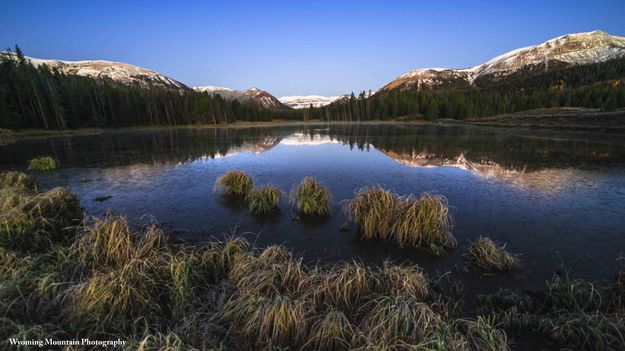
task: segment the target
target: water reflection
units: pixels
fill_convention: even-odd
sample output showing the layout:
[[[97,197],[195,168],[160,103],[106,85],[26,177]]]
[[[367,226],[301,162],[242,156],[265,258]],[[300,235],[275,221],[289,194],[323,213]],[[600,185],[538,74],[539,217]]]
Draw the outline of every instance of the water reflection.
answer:
[[[0,148],[0,162],[6,166],[21,166],[29,159],[39,155],[49,154],[57,158],[63,167],[97,167],[138,163],[183,163],[201,159],[226,157],[244,152],[263,153],[279,145],[317,145],[329,143],[341,143],[360,150],[377,149],[399,162],[415,167],[455,166],[478,174],[501,177],[510,171],[529,172],[550,168],[584,168],[625,164],[625,145],[616,136],[609,140],[598,140],[594,136],[558,135],[540,136],[538,132],[481,128],[464,126],[364,124],[331,124],[326,126],[313,125],[251,128],[159,129],[116,132],[105,132],[96,135],[57,137],[42,139],[23,140]]]
[[[197,239],[234,231],[255,233],[253,240],[262,245],[284,243],[313,259],[349,259],[359,257],[369,261],[381,261],[389,257],[414,261],[431,270],[446,270],[463,263],[462,254],[469,241],[483,235],[508,244],[511,251],[521,253],[532,273],[527,279],[541,286],[561,262],[575,266],[576,271],[592,277],[612,274],[616,258],[625,250],[623,218],[625,214],[625,142],[616,137],[476,127],[427,125],[353,124],[310,124],[252,128],[158,129],[106,132],[96,135],[24,140],[0,147],[1,168],[25,168],[28,160],[38,155],[53,155],[61,162],[59,171],[36,175],[43,189],[66,185],[80,196],[82,205],[90,215],[101,216],[110,208],[133,219],[150,214],[170,233],[185,229],[189,238]],[[402,194],[432,192],[448,197],[455,223],[454,233],[460,246],[442,258],[434,258],[411,249],[400,249],[392,244],[358,240],[356,233],[344,233],[339,229],[346,219],[340,207],[341,200],[351,198],[357,188],[378,184]],[[280,204],[281,212],[271,217],[259,218],[248,213],[242,206],[229,204],[212,190],[216,178],[231,169],[243,169],[254,177],[256,184],[272,184],[287,192],[305,176],[311,175],[328,187],[336,199],[331,215],[323,221],[292,221],[288,203]],[[601,262],[600,266],[579,257],[590,257]],[[93,201],[98,196],[112,196],[105,201]]]
[[[6,167],[23,167],[29,159],[41,155],[52,155],[59,160],[62,167],[106,167],[133,164],[182,163],[228,157],[245,153],[262,154],[277,146],[316,145],[338,143],[363,151],[375,149],[403,165],[419,168],[438,167],[453,167],[470,172],[481,177],[513,184],[525,188],[546,191],[560,191],[573,181],[580,182],[580,174],[570,169],[623,165],[625,158],[625,148],[618,138],[597,141],[595,137],[573,134],[541,135],[535,131],[506,130],[461,126],[366,124],[330,124],[255,128],[157,129],[102,133],[97,135],[61,137],[20,141],[0,148],[0,161]]]

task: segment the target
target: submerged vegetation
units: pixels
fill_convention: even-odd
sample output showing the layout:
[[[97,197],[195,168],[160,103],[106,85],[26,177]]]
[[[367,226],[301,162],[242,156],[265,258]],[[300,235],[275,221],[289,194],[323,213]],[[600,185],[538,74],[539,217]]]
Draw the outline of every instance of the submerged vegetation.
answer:
[[[267,214],[275,210],[276,210],[282,196],[282,191],[276,187],[270,186],[266,186],[258,189],[254,189],[248,193],[245,199],[251,212],[255,214]]]
[[[290,196],[291,203],[294,204],[299,212],[306,215],[315,215],[324,216],[330,214],[330,208],[329,206],[332,199],[331,193],[321,184],[311,177],[305,177],[302,182],[292,189]]]
[[[425,194],[418,198],[412,195],[400,196],[378,186],[368,188],[363,188],[357,191],[355,198],[347,202],[346,211],[348,216],[357,226],[362,237],[366,239],[374,238],[395,241],[402,247],[411,246],[425,249],[436,254],[442,254],[445,248],[456,246],[456,241],[451,232],[451,220],[447,203],[445,197]]]
[[[463,319],[455,297],[441,294],[440,280],[430,280],[417,265],[387,263],[370,266],[355,261],[328,265],[309,265],[282,246],[270,246],[260,251],[244,239],[233,237],[199,246],[172,242],[155,223],[132,229],[125,218],[109,214],[103,218],[84,219],[74,196],[65,189],[53,189],[54,194],[39,193],[30,176],[12,171],[0,174],[2,185],[2,219],[9,213],[23,213],[34,225],[24,230],[6,227],[0,244],[0,347],[9,348],[9,339],[28,340],[52,337],[59,339],[119,337],[127,342],[125,349],[288,349],[322,350],[352,349],[379,350],[510,350],[508,335],[522,332],[539,333],[557,346],[578,349],[615,350],[622,346],[625,331],[623,304],[625,274],[621,274],[613,288],[601,289],[588,282],[559,277],[548,283],[544,291],[537,294],[505,293],[482,297],[477,315]]]
[[[509,253],[505,249],[505,245],[501,246],[494,242],[490,238],[484,237],[480,237],[477,241],[472,244],[465,256],[465,259],[477,266],[487,270],[504,271],[508,271],[521,267],[517,257]]]
[[[233,196],[244,197],[248,195],[253,189],[253,179],[243,171],[233,170],[223,175],[217,179],[215,185],[220,188],[223,195],[228,196]]]
[[[55,159],[49,156],[41,156],[43,157],[38,157],[31,160],[28,167],[30,170],[41,171],[46,171],[55,170],[57,167],[57,163]]]

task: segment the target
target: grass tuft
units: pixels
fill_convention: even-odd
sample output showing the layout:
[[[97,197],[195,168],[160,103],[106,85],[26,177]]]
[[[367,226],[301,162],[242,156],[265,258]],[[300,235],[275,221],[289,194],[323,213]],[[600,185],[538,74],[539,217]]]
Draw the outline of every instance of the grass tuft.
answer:
[[[55,170],[57,167],[57,163],[55,159],[49,156],[41,156],[30,160],[29,164],[28,169],[36,171],[48,171]]]
[[[373,300],[366,306],[367,314],[361,323],[361,330],[366,334],[366,341],[368,345],[380,347],[380,346],[404,344],[413,345],[419,344],[425,340],[429,340],[436,339],[435,333],[443,324],[441,317],[430,308],[428,304],[416,301],[413,297],[402,295],[396,296],[381,296]]]
[[[56,243],[68,243],[73,239],[74,231],[72,227],[78,224],[82,219],[82,210],[79,205],[78,197],[65,188],[55,188],[43,193],[36,193],[36,187],[30,178],[22,173],[10,172],[4,172],[1,178],[4,186],[0,191],[0,246],[15,249],[30,251],[36,251],[45,249]]]
[[[484,316],[478,315],[476,320],[460,320],[456,323],[459,330],[463,331],[471,350],[498,351],[508,351],[510,349],[505,331],[501,330],[495,322],[495,316]]]
[[[324,216],[330,214],[330,208],[329,206],[332,199],[331,193],[322,185],[311,177],[307,176],[295,187],[291,190],[290,199],[291,203],[296,206],[297,210],[301,213],[307,215],[315,215]]]
[[[480,237],[476,242],[472,244],[465,256],[466,260],[486,270],[503,271],[508,271],[519,268],[520,264],[518,258],[505,250],[505,245],[499,245],[486,237]]]
[[[250,211],[255,214],[258,215],[268,214],[276,210],[279,202],[282,196],[282,191],[276,187],[270,186],[266,186],[261,188],[251,190],[246,196],[245,200],[247,203]]]
[[[108,215],[103,219],[94,219],[89,225],[86,221],[78,232],[79,237],[70,248],[70,254],[84,268],[98,269],[102,267],[119,268],[134,259],[145,259],[160,252],[166,242],[166,238],[163,232],[154,225],[148,225],[142,233],[131,230],[125,218]]]
[[[12,171],[8,171],[0,173],[0,188],[16,188],[33,192],[37,190],[35,182],[33,178],[25,173]]]
[[[369,188],[363,188],[357,191],[355,198],[347,202],[346,209],[348,218],[357,225],[361,236],[365,239],[377,238],[384,240],[395,240],[401,247],[410,246],[424,248],[435,254],[442,254],[445,247],[454,247],[457,243],[450,231],[451,227],[451,221],[445,197],[427,194],[423,194],[419,199],[411,195],[403,197],[377,186]]]
[[[306,309],[303,302],[284,295],[276,295],[272,297],[267,297],[260,295],[248,295],[229,301],[224,307],[222,317],[237,326],[237,332],[250,339],[253,345],[260,346],[283,346],[296,345],[306,338],[307,332],[307,322]]]
[[[253,189],[253,179],[243,171],[236,170],[228,172],[217,179],[215,185],[220,188],[223,195],[228,196],[246,197]]]
[[[303,348],[313,350],[338,350],[349,349],[355,334],[355,328],[343,312],[332,307],[330,307],[327,312],[312,323],[310,334],[306,343]]]

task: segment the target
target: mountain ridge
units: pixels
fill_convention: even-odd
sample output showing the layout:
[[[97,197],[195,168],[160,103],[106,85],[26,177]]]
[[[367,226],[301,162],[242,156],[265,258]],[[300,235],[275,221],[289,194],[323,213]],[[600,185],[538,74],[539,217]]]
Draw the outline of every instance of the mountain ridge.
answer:
[[[225,99],[232,100],[236,100],[243,103],[250,103],[264,108],[277,109],[290,108],[284,104],[277,98],[271,94],[261,89],[254,87],[243,90],[239,90],[223,87],[207,85],[209,86],[196,86],[192,89],[198,92],[205,92],[214,95],[218,94]]]
[[[614,36],[602,31],[597,30],[590,32],[566,34],[546,41],[540,44],[516,49],[495,57],[482,64],[468,68],[457,69],[447,68],[422,68],[409,71],[383,86],[379,91],[386,91],[396,89],[414,89],[418,90],[429,89],[462,88],[478,87],[497,82],[520,72],[524,72],[528,75],[535,75],[543,73],[549,70],[550,66],[559,68],[607,61],[616,58],[625,57],[625,37]]]

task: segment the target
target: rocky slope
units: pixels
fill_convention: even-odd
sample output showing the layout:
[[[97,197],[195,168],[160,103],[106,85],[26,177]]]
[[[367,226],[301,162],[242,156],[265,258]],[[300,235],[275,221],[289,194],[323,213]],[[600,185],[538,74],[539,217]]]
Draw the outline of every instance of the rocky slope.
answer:
[[[625,37],[614,36],[601,31],[594,31],[585,33],[570,34],[555,38],[538,45],[517,49],[494,58],[483,64],[466,69],[430,68],[413,70],[401,76],[389,83],[380,90],[384,91],[397,88],[404,89],[424,89],[467,88],[473,86],[482,87],[505,79],[509,77],[523,75],[537,75],[550,69],[608,61],[617,58],[625,57]]]

